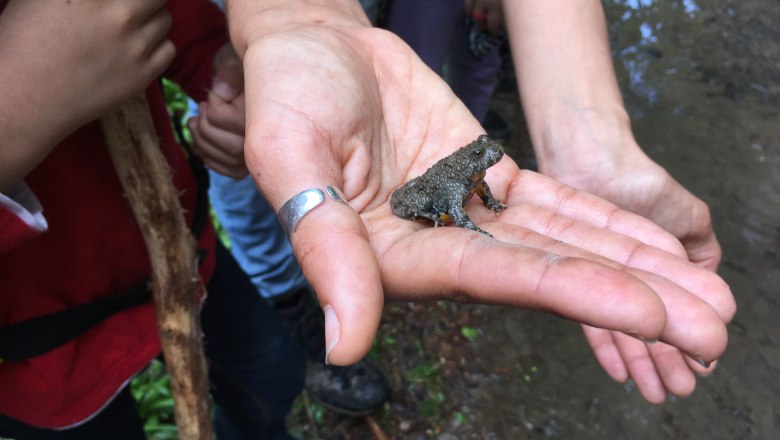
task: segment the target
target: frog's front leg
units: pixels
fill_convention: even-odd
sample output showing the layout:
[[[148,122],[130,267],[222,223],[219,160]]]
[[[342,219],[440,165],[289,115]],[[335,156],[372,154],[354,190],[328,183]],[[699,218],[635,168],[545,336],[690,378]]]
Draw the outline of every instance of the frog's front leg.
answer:
[[[484,180],[476,187],[475,192],[480,198],[485,206],[497,214],[507,208],[507,206],[494,198],[489,187],[487,183]]]

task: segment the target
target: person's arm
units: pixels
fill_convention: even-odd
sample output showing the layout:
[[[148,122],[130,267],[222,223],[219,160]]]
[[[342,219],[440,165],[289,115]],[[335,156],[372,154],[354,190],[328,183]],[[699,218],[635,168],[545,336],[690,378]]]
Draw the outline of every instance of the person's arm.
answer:
[[[302,189],[340,187],[349,204],[328,199],[305,216],[291,237],[293,249],[325,312],[328,360],[339,365],[356,361],[368,351],[378,326],[384,297],[407,300],[439,298],[502,304],[543,310],[608,331],[608,336],[662,340],[651,348],[617,357],[619,361],[650,360],[652,368],[640,376],[659,378],[671,393],[685,393],[693,374],[709,371],[690,359],[710,361],[722,355],[727,339],[725,323],[734,315],[734,300],[726,284],[716,275],[689,262],[679,241],[651,222],[596,197],[580,192],[539,174],[521,170],[506,156],[486,173],[493,194],[510,207],[497,216],[474,201],[467,208],[472,219],[496,238],[458,228],[430,228],[393,216],[388,201],[393,190],[482,133],[480,125],[436,73],[427,68],[408,46],[390,33],[369,27],[356,1],[264,2],[233,0],[228,5],[231,35],[242,59],[245,74],[247,167],[269,203],[277,210]]]
[[[678,183],[664,170],[645,155],[634,138],[613,69],[604,14],[600,0],[553,0],[545,1],[521,0],[505,2],[505,13],[524,111],[541,172],[573,186],[601,196],[624,208],[649,218],[668,230],[683,242],[691,260],[711,270],[716,268],[722,254],[712,229],[708,207]]]
[[[174,54],[174,48],[165,37],[171,19],[164,9],[164,0],[93,2],[55,2],[12,0],[0,14],[0,82],[3,93],[0,106],[0,194],[16,187],[23,179],[49,152],[67,134],[139,92],[168,65]]]
[[[551,0],[543,2],[524,0],[505,2],[505,11],[523,107],[541,172],[577,188],[591,192],[654,221],[681,240],[691,261],[714,272],[722,253],[713,232],[707,206],[678,183],[664,170],[645,155],[633,137],[628,116],[624,107],[612,65],[603,10],[599,0]],[[668,390],[683,396],[693,391],[695,380],[691,375],[667,373],[666,379],[657,373],[652,358],[677,356],[672,348],[664,344],[646,345],[613,332],[586,327],[585,332],[601,364],[614,379],[621,381],[633,378],[643,395],[652,402],[663,401]],[[715,298],[702,297],[717,310],[724,310],[723,305]]]
[[[357,0],[272,0],[260,2],[243,0],[226,0],[225,5],[228,16],[230,36],[234,47],[239,56],[243,58],[246,51],[254,42],[270,34],[284,32],[303,26],[314,26],[326,28],[351,27],[371,27],[370,22],[360,4]]]

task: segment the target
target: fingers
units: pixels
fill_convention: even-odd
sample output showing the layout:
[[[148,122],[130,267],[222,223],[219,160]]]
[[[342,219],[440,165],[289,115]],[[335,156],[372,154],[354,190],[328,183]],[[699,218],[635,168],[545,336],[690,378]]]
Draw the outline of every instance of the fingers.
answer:
[[[681,286],[660,275],[635,268],[628,268],[623,265],[672,274],[672,280],[685,279],[686,275],[693,279],[681,283],[689,283],[693,289],[714,288],[721,289],[706,295],[730,297],[729,288],[712,273],[666,253],[648,247],[632,239],[564,218],[548,212],[540,212],[538,207],[518,206],[507,209],[500,217],[502,221],[512,223],[515,218],[524,218],[533,230],[535,223],[528,215],[529,211],[543,220],[546,225],[566,224],[565,228],[543,228],[543,232],[539,234],[518,226],[510,226],[506,223],[490,223],[483,225],[501,240],[548,251],[564,257],[577,258],[604,265],[634,277],[652,290],[664,304],[666,320],[664,329],[654,338],[644,340],[660,339],[679,348],[699,362],[710,362],[717,359],[725,349],[727,338],[725,322],[710,304]],[[600,303],[611,300],[600,292],[588,289],[588,297]],[[631,335],[638,335],[624,329],[589,322],[598,327],[622,331]],[[598,313],[621,314],[619,302],[613,310],[597,309]],[[699,286],[693,283],[697,280],[704,280]],[[632,301],[627,296],[621,300]],[[643,315],[635,319],[646,319]],[[646,310],[647,317],[652,311]],[[595,250],[599,253],[587,252]]]
[[[685,247],[691,261],[713,272],[717,270],[722,254],[721,248],[712,229],[710,229],[707,235],[699,238],[689,239],[683,238],[682,243]]]
[[[602,367],[613,380],[623,383],[629,379],[629,373],[620,352],[615,344],[610,331],[585,325],[582,325],[583,331],[598,361]]]
[[[693,264],[682,258],[677,258],[634,237],[614,233],[598,226],[601,222],[594,225],[584,222],[578,222],[571,218],[532,204],[519,204],[502,214],[501,221],[528,228],[544,235],[637,269],[657,274],[670,280],[674,280],[679,286],[701,298],[713,307],[724,323],[730,322],[736,310],[736,305],[728,285],[717,275]],[[632,233],[650,242],[665,243],[668,234],[640,217],[625,212],[622,222],[629,221],[639,225]],[[651,234],[661,234],[663,241],[654,238]],[[481,218],[490,219],[490,215],[483,212]],[[673,246],[675,252],[682,253],[678,246]],[[559,211],[570,211],[567,207]],[[622,226],[616,229],[629,229]]]
[[[576,221],[582,221],[638,240],[684,258],[688,258],[685,250],[675,237],[645,218],[620,209],[606,200],[562,184],[548,177],[524,169],[518,173],[513,169],[515,165],[508,161],[503,164],[503,160],[496,171],[513,176],[511,184],[506,196],[509,204],[529,203],[541,206],[552,207],[556,213]]]
[[[131,6],[134,10],[133,13],[130,17],[130,22],[136,24],[143,23],[147,21],[164,9],[167,2],[166,0],[143,0],[129,4],[123,4],[120,2],[115,2],[114,5],[119,6],[127,13],[127,8]]]
[[[236,179],[245,177],[248,172],[244,160],[243,149],[244,137],[215,127],[204,113],[188,120],[188,125],[193,137],[193,149],[211,169],[222,174]]]
[[[224,101],[213,91],[209,96],[209,103],[202,103],[199,107],[199,115],[187,122],[193,136],[193,148],[209,167],[222,174],[235,178],[242,178],[248,174],[244,159],[244,129],[245,125],[244,96],[240,95],[230,102]]]
[[[711,222],[711,216],[707,204],[696,198],[692,208],[690,232],[679,234],[680,239],[688,254],[689,260],[713,272],[716,271],[722,255],[722,251],[714,232]]]
[[[708,206],[700,199],[692,194],[663,170],[661,175],[665,178],[660,197],[664,203],[649,212],[648,216],[681,240],[691,261],[713,272],[716,270],[721,257],[721,249],[712,227],[710,210]]]
[[[696,381],[694,373],[702,374],[707,371],[699,366],[692,367],[680,352],[675,348],[660,342],[648,344],[623,334],[595,328],[583,326],[583,330],[600,364],[613,379],[619,382],[624,382],[631,378],[644,398],[654,404],[662,403],[668,394],[684,397],[691,394],[695,388]]]
[[[174,44],[166,37],[171,26],[172,18],[167,9],[159,9],[150,20],[145,23],[141,29],[141,33],[145,37],[140,41],[147,41],[160,42],[156,44],[149,45],[144,49],[143,47],[138,50],[139,54],[138,60],[148,60],[143,66],[148,66],[149,70],[148,75],[152,78],[161,75],[174,59],[176,51]]]
[[[215,93],[222,100],[228,102],[232,101],[240,95],[244,88],[244,79],[242,63],[231,45],[226,45],[215,55],[213,69],[213,76],[212,93]]]
[[[613,329],[651,339],[660,337],[666,325],[666,314],[662,300],[643,282],[629,274],[586,258],[564,256],[563,252],[576,254],[575,250],[566,250],[567,246],[529,231],[537,240],[529,246],[504,243],[481,234],[457,228],[428,228],[399,241],[382,255],[382,276],[388,291],[402,298],[414,298],[427,292],[452,299],[463,299],[486,303],[497,303],[543,310],[598,327]]]
[[[346,204],[334,201],[327,196],[325,202],[304,217],[293,235],[292,244],[304,273],[316,292],[325,315],[327,362],[338,365],[351,364],[363,358],[370,348],[378,327],[383,305],[383,295],[377,262],[368,241],[368,235],[358,214]]]

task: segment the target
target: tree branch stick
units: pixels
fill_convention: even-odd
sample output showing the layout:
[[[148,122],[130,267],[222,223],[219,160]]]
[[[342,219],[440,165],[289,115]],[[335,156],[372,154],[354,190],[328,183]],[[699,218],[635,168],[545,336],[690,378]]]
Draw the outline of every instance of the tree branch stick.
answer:
[[[153,293],[162,348],[171,380],[177,426],[181,440],[209,440],[214,439],[211,422],[207,368],[203,349],[199,316],[198,293],[200,288],[194,242],[183,216],[176,189],[173,185],[168,165],[161,150],[145,96],[138,96],[103,118],[101,124],[116,169],[135,217],[141,229],[150,257],[152,271]]]

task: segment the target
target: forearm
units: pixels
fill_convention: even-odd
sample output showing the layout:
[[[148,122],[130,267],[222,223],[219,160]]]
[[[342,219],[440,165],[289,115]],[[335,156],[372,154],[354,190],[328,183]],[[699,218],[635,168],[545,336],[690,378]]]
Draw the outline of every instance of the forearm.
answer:
[[[237,52],[242,58],[250,44],[265,35],[291,29],[301,25],[338,26],[371,26],[358,0],[269,0],[260,2],[255,0],[226,0],[230,37]]]
[[[616,146],[623,143],[617,139],[631,137],[628,117],[623,105],[611,60],[603,10],[598,0],[520,0],[505,2],[505,11],[523,105],[536,152],[542,164],[556,155],[573,154],[575,151],[561,151],[571,147],[587,145]],[[573,142],[580,136],[596,136],[597,142]]]

